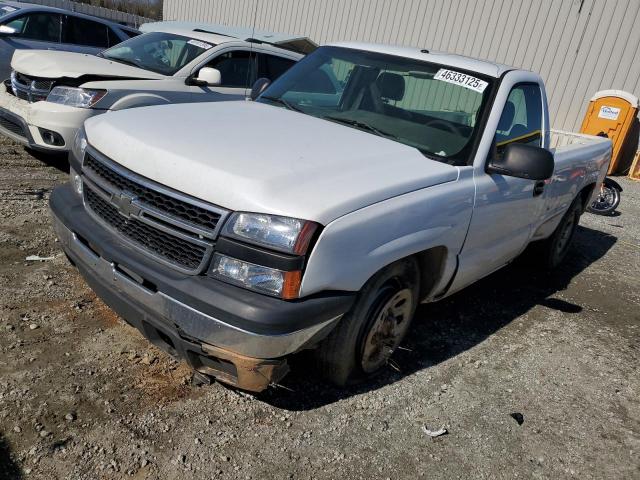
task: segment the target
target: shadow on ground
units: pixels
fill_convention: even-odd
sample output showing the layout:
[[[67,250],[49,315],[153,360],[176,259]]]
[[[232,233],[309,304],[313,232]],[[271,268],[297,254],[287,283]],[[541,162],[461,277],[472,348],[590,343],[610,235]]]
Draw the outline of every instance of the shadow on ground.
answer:
[[[568,314],[576,314],[582,311],[582,307],[553,297],[557,293],[565,290],[572,280],[594,262],[603,257],[616,241],[616,237],[580,226],[575,239],[574,246],[561,266],[551,274],[538,270],[531,259],[523,258],[456,294],[440,302],[420,306],[402,350],[398,350],[393,357],[396,370],[390,367],[377,378],[365,384],[346,389],[339,389],[319,381],[315,374],[310,374],[311,365],[307,355],[302,354],[292,360],[292,371],[283,381],[281,387],[275,387],[260,395],[261,400],[276,407],[294,411],[314,409],[350,396],[373,390],[397,381],[417,371],[436,365],[473,347],[537,305],[541,305]]]
[[[68,156],[66,153],[47,153],[27,148],[24,148],[31,156],[40,161],[46,165],[55,168],[64,173],[69,173],[69,169]]]
[[[4,437],[0,433],[0,478],[3,480],[17,480],[23,478],[20,469],[13,459],[12,460],[10,449]]]

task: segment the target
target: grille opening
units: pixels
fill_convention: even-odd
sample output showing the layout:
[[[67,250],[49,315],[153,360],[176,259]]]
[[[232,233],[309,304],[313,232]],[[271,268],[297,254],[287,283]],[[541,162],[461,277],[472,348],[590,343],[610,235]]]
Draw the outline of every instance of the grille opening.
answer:
[[[138,284],[145,289],[151,293],[157,293],[158,289],[156,285],[139,275],[127,268],[119,264],[113,264],[116,271],[130,280]]]
[[[170,216],[208,230],[215,231],[221,216],[220,214],[186,202],[147,187],[128,178],[99,161],[88,153],[84,160],[84,167],[111,185],[121,190],[129,192],[136,196],[138,200]]]
[[[80,235],[76,233],[75,232],[75,236],[78,241],[89,250],[97,257],[101,257],[101,254],[92,246],[90,242]]]
[[[142,321],[142,330],[144,335],[156,346],[174,357],[178,357],[180,356],[174,343],[170,336],[149,323],[145,321]]]
[[[17,97],[28,102],[33,103],[46,100],[47,96],[53,88],[56,80],[29,76],[15,71],[12,75],[10,82],[11,86],[11,92]]]
[[[18,123],[14,121],[4,117],[0,117],[0,125],[7,130],[12,133],[16,135],[26,139],[25,132],[23,126]]]
[[[211,356],[200,355],[190,351],[188,353],[190,362],[196,371],[215,377],[219,377],[221,376],[230,379],[234,384],[237,380],[237,370],[235,365],[230,361]]]
[[[195,271],[201,267],[207,253],[207,248],[179,238],[149,226],[139,220],[126,218],[113,206],[104,200],[85,183],[84,195],[86,204],[93,213],[125,237],[150,253],[163,259],[168,262],[181,268]]]
[[[171,348],[175,349],[175,346],[173,340],[165,333],[157,329],[157,333],[160,339],[170,346]]]

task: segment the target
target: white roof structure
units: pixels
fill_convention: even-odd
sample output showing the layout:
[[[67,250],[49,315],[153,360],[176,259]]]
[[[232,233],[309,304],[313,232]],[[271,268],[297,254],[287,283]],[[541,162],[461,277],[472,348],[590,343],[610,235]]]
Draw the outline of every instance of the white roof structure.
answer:
[[[257,30],[246,27],[227,26],[198,22],[176,21],[162,21],[143,24],[140,28],[143,33],[154,32],[164,32],[184,35],[197,39],[219,44],[235,40],[250,41],[271,44],[278,47],[306,54],[317,48],[317,44],[307,37],[282,33]]]

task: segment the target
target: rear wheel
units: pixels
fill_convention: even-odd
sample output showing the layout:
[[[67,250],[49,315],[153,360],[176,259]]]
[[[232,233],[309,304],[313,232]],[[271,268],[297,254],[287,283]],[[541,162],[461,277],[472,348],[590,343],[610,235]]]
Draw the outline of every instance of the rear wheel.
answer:
[[[316,360],[320,373],[328,380],[338,385],[344,385],[360,381],[379,373],[387,364],[390,357],[406,335],[418,302],[418,266],[414,259],[406,259],[395,263],[377,274],[364,286],[351,310],[341,319],[339,324],[321,344],[316,352]]]

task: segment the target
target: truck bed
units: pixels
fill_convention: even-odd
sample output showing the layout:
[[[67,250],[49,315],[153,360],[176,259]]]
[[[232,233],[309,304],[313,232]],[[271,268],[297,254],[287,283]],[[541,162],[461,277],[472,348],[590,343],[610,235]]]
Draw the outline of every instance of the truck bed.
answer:
[[[599,146],[603,148],[605,143],[610,143],[610,141],[606,138],[583,134],[551,129],[550,148],[555,150],[558,153],[567,149],[580,145],[586,145],[603,144]]]

